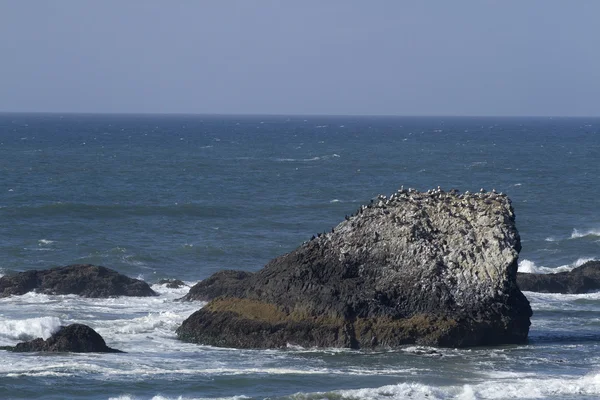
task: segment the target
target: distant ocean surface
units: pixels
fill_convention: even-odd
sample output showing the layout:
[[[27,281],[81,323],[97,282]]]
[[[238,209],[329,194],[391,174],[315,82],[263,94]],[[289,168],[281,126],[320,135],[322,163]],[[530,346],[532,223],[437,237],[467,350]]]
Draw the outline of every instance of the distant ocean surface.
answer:
[[[0,114],[0,274],[79,263],[99,264],[148,281],[161,296],[154,298],[85,299],[73,296],[26,295],[0,299],[0,346],[38,337],[47,338],[60,325],[78,322],[90,325],[102,335],[109,346],[123,350],[128,354],[16,354],[0,351],[0,398],[5,399],[335,399],[480,399],[600,399],[600,293],[564,295],[526,293],[534,311],[528,345],[465,349],[425,349],[414,346],[380,352],[334,349],[236,350],[180,343],[174,332],[181,322],[204,304],[174,302],[189,289],[169,289],[156,283],[163,278],[178,278],[191,285],[222,269],[258,270],[272,258],[292,250],[316,233],[329,230],[377,194],[391,194],[402,185],[422,190],[438,187],[474,192],[482,188],[507,193],[512,200],[523,245],[519,265],[520,271],[549,273],[573,269],[587,260],[600,258],[600,118],[457,118],[359,117]]]

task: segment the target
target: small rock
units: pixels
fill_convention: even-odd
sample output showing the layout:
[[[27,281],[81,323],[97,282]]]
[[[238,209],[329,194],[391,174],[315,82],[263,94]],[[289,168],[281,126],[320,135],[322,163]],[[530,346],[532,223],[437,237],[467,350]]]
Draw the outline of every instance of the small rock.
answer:
[[[70,325],[61,327],[56,333],[46,340],[39,338],[30,341],[18,343],[16,346],[5,346],[1,349],[17,352],[75,352],[79,353],[86,352],[109,353],[123,353],[122,351],[108,347],[101,335],[87,325],[79,324],[72,324]]]
[[[166,285],[167,288],[177,289],[187,285],[184,282],[178,279],[160,279],[157,283],[161,285]]]

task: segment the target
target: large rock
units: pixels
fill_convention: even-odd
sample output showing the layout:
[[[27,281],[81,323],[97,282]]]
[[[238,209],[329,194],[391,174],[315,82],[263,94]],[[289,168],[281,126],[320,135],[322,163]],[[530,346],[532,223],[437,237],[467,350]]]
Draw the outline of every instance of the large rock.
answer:
[[[122,353],[122,351],[111,348],[107,346],[103,338],[95,331],[87,325],[79,324],[73,324],[61,327],[56,333],[46,340],[39,338],[26,342],[22,342],[13,347],[9,346],[2,347],[2,349],[17,352],[88,352],[111,353]]]
[[[504,195],[494,193],[460,194],[456,191],[446,193],[438,189],[426,193],[400,190],[388,199],[382,196],[369,206],[364,206],[328,233],[319,235],[293,251],[271,261],[261,270],[253,274],[221,272],[193,287],[187,299],[213,300],[190,316],[176,331],[181,340],[217,346],[248,348],[283,347],[287,345],[363,348],[392,347],[412,343],[452,347],[520,343],[526,341],[532,312],[528,301],[516,285],[517,263],[520,241],[510,200]]]
[[[520,289],[526,291],[550,293],[577,294],[600,290],[600,261],[590,261],[568,272],[563,272],[546,274],[522,273],[517,273],[517,282]]]
[[[56,294],[60,295],[75,294],[86,297],[103,298],[121,296],[153,296],[157,295],[146,282],[136,279],[130,278],[106,267],[90,265],[72,265],[44,270],[32,270],[12,275],[0,277],[0,298],[12,295],[21,295],[31,291],[46,294]]]

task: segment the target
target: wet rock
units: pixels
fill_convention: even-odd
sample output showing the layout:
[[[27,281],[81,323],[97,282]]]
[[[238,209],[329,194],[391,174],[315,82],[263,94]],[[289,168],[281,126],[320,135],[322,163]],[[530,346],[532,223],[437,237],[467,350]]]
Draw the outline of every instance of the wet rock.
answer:
[[[284,347],[289,344],[307,347],[388,348],[408,344],[458,347],[525,342],[529,330],[531,311],[529,303],[516,284],[518,254],[521,248],[513,209],[507,196],[491,192],[461,195],[456,190],[445,192],[439,189],[424,193],[403,189],[389,197],[382,196],[343,221],[330,232],[319,235],[293,251],[271,261],[261,270],[253,274],[225,270],[193,287],[193,298],[211,302],[183,322],[176,332],[180,340],[217,346],[247,348],[265,348]]]
[[[182,281],[178,279],[160,279],[157,283],[161,285],[166,285],[167,288],[177,289],[186,286],[186,284]]]
[[[148,284],[140,280],[131,278],[105,267],[86,264],[78,264],[44,270],[34,270],[23,272],[13,275],[4,276],[0,278],[0,298],[12,295],[21,295],[34,290],[39,293],[60,295],[75,294],[85,297],[103,298],[121,296],[157,296]]]
[[[247,279],[251,277],[252,273],[242,271],[226,270],[215,273],[210,277],[194,285],[186,295],[179,300],[186,301],[207,301],[222,296],[242,296],[245,289],[243,285]]]
[[[56,333],[46,340],[39,338],[30,341],[18,343],[16,346],[5,346],[0,349],[16,352],[77,352],[122,353],[122,351],[108,347],[101,335],[88,326],[81,324],[72,324],[70,325],[61,327]]]
[[[600,261],[590,261],[568,272],[550,273],[551,274],[517,273],[517,283],[521,290],[526,291],[550,293],[575,294],[587,293],[600,290]]]

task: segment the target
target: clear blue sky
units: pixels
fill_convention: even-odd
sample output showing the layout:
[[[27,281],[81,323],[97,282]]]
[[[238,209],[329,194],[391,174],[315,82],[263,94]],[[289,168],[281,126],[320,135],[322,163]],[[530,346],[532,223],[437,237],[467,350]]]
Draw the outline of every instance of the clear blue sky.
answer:
[[[0,111],[293,114],[478,115],[548,115],[561,116],[600,116],[600,0],[559,1],[550,0],[514,1],[428,1],[242,0],[238,1],[70,0],[0,0]]]

